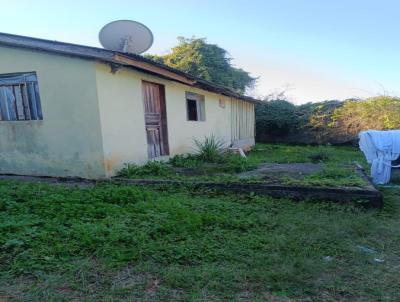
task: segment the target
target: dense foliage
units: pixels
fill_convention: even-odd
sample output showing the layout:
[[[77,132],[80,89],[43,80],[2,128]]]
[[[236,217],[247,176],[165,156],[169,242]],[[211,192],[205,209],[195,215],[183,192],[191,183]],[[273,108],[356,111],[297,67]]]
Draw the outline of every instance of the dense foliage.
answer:
[[[363,101],[353,100],[345,102],[342,106],[334,111],[332,117],[333,127],[339,128],[345,130],[350,134],[356,134],[360,131],[366,129],[372,129],[383,130],[400,128],[400,98],[380,96],[379,97],[371,98]]]
[[[350,99],[342,102],[338,101],[328,101],[316,103],[308,103],[300,106],[296,106],[285,100],[278,100],[266,101],[256,107],[256,123],[258,139],[262,141],[273,141],[307,143],[346,143],[353,142],[357,139],[357,135],[360,131],[370,129],[383,130],[396,129],[400,128],[400,99],[396,97],[381,96],[360,100]]]
[[[206,80],[232,89],[240,93],[243,93],[254,84],[256,79],[250,76],[250,74],[242,69],[232,66],[232,58],[230,58],[227,51],[217,45],[207,43],[205,39],[195,38],[188,39],[182,37],[178,37],[179,44],[172,49],[171,53],[162,56],[154,55],[147,55],[147,57],[158,62],[183,71]]]
[[[295,105],[285,100],[278,99],[265,102],[256,106],[256,122],[257,132],[266,133],[264,132],[270,133],[274,135],[279,135],[286,134],[294,127],[298,127],[297,109]]]

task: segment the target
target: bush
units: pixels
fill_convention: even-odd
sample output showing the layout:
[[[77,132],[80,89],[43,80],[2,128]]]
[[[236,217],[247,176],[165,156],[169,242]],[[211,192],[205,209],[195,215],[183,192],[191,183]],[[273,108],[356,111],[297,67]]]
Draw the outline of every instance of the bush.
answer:
[[[216,138],[214,135],[212,135],[208,137],[206,136],[203,141],[198,140],[194,138],[194,142],[196,149],[196,153],[195,155],[201,160],[205,162],[214,163],[220,162],[222,158],[222,154],[224,153],[226,146],[224,142],[220,139]]]

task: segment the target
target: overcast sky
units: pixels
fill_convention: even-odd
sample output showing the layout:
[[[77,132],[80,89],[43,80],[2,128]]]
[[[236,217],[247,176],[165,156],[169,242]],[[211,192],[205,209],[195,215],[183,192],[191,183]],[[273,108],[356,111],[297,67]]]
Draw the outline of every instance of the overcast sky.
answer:
[[[1,2],[0,31],[94,46],[99,46],[98,33],[102,26],[108,22],[119,19],[131,19],[144,23],[153,31],[155,39],[149,53],[164,54],[177,43],[176,36],[206,37],[210,43],[215,43],[229,51],[236,65],[260,77],[254,94],[262,96],[278,90],[286,89],[294,102],[299,103],[329,99],[339,99],[370,96],[379,93],[400,94],[400,0],[337,0],[333,1],[313,0],[252,0],[201,0],[137,1],[133,0],[93,1],[73,0],[65,1],[32,1],[14,0]]]

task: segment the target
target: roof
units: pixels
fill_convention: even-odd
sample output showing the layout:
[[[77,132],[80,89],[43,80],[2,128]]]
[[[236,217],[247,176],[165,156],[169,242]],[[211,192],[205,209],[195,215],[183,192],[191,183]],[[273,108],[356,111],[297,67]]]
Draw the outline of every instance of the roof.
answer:
[[[164,78],[209,91],[251,102],[259,102],[259,100],[246,96],[240,94],[230,89],[220,85],[215,84],[187,73],[146,58],[140,55],[130,54],[94,47],[55,41],[23,36],[4,33],[0,33],[0,46],[15,47],[47,52],[74,57],[104,62],[110,64],[113,70],[123,66],[132,68]]]

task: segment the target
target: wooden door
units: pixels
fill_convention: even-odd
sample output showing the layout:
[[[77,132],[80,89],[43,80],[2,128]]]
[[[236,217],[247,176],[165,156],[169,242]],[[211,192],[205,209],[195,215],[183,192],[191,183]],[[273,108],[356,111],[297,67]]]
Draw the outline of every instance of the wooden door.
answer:
[[[169,154],[168,138],[166,114],[165,93],[164,86],[154,83],[143,81],[142,84],[142,89],[144,106],[145,122],[145,126],[147,138],[148,150],[148,155],[150,159]]]

